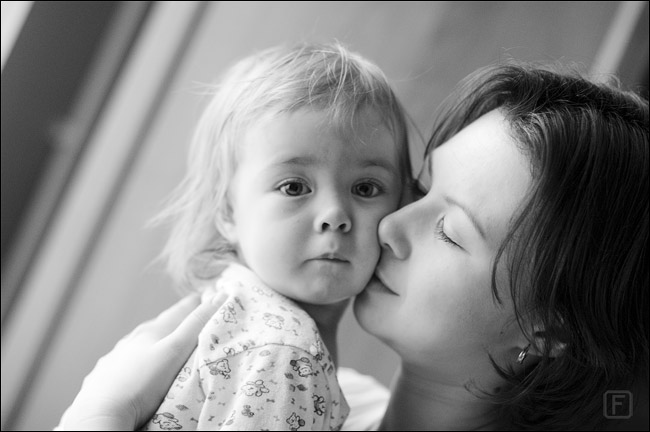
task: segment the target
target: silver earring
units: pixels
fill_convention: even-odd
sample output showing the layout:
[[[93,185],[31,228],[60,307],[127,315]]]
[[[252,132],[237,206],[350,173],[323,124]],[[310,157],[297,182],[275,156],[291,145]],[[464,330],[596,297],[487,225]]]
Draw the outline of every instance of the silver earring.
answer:
[[[517,363],[519,364],[523,364],[524,361],[527,356],[529,350],[531,345],[529,344],[523,349],[522,349],[517,358]]]

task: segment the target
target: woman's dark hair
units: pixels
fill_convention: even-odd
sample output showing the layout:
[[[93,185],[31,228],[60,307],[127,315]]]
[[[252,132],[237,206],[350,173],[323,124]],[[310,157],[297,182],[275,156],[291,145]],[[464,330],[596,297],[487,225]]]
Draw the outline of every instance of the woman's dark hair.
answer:
[[[595,429],[603,419],[603,394],[609,390],[630,389],[634,380],[648,380],[648,218],[649,120],[648,101],[632,92],[622,90],[617,83],[595,83],[575,72],[524,64],[507,64],[484,68],[467,77],[441,106],[427,150],[428,154],[478,117],[496,109],[504,114],[510,127],[510,133],[530,162],[533,184],[528,200],[512,222],[512,227],[494,262],[492,284],[495,299],[500,302],[496,276],[497,263],[503,260],[509,272],[509,287],[518,321],[528,336],[543,340],[541,358],[522,372],[492,363],[509,385],[489,397],[501,405],[512,427],[539,429]],[[533,335],[532,323],[542,330]],[[550,350],[563,346],[559,354]]]

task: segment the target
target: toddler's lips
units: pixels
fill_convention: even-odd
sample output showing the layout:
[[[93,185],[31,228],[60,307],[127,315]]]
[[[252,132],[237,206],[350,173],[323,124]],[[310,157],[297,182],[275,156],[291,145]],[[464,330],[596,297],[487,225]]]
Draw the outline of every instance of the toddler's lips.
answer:
[[[338,253],[334,252],[328,252],[320,255],[314,258],[311,259],[316,260],[326,260],[336,262],[347,263],[349,262],[345,257]]]

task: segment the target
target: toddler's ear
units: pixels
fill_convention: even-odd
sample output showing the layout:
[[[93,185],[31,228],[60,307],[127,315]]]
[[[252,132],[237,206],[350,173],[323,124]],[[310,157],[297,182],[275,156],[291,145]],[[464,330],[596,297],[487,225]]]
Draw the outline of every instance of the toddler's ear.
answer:
[[[237,243],[236,226],[231,211],[225,211],[218,213],[215,219],[215,225],[218,232],[222,234],[225,238],[231,245],[235,245]]]

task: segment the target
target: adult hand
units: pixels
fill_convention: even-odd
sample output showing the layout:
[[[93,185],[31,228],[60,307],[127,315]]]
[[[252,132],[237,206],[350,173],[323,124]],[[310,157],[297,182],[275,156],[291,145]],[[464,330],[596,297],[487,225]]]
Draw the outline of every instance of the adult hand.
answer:
[[[140,325],[118,342],[113,350],[99,360],[89,375],[84,379],[80,392],[62,417],[59,427],[64,430],[134,430],[153,416],[176,376],[196,346],[198,334],[226,298],[225,294],[215,296],[212,302],[200,304],[199,295],[187,296],[154,319]]]

